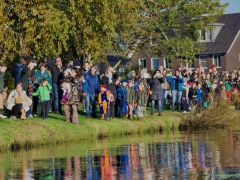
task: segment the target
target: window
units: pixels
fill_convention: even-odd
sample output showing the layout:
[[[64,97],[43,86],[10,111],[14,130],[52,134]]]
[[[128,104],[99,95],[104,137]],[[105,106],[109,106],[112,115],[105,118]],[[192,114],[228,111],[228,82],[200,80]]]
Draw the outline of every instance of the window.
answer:
[[[152,58],[151,61],[151,69],[154,70],[158,69],[159,65],[159,60],[156,58]]]
[[[123,68],[119,68],[119,73],[124,73],[125,71],[125,69]]]
[[[141,58],[140,60],[139,58],[139,66],[143,67],[141,68],[146,68],[146,59],[145,58]]]
[[[164,68],[167,69],[171,69],[172,65],[171,62],[172,61],[168,59],[170,58],[164,58]]]
[[[201,30],[200,33],[201,41],[211,41],[211,31],[205,30]]]
[[[150,38],[150,44],[151,46],[155,46],[159,44],[157,44],[157,39],[152,37],[151,35]]]
[[[217,67],[221,67],[221,55],[213,55],[213,64],[217,65],[215,66]]]
[[[207,56],[200,56],[199,59],[199,65],[202,65],[203,68],[208,68]]]
[[[189,68],[194,69],[194,60],[186,59],[186,67]]]

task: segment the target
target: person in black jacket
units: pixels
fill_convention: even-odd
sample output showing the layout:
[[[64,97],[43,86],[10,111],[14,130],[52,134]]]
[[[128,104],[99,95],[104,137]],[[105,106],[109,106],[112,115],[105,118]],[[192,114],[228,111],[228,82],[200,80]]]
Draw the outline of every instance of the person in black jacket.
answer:
[[[52,77],[53,89],[54,98],[53,103],[53,109],[56,115],[57,114],[62,114],[62,111],[60,101],[62,94],[62,92],[60,86],[60,80],[61,80],[63,76],[62,72],[66,69],[65,68],[62,64],[62,62],[61,57],[57,57],[56,59],[53,59],[48,62],[47,65],[51,72]]]
[[[116,83],[116,79],[117,80],[119,76],[118,72],[114,70],[111,66],[110,66],[105,69],[105,75],[102,77],[101,84],[106,86],[107,90],[111,91],[111,92],[115,98],[116,97],[117,97]],[[115,118],[115,103],[116,101],[114,97],[114,99],[111,103],[110,101],[110,117],[107,118],[113,117],[111,118]]]
[[[27,92],[27,96],[30,97],[32,97],[33,89],[33,83],[35,75],[35,73],[33,69],[37,66],[37,65],[36,61],[37,62],[34,58],[30,57],[29,59],[28,57],[27,63],[24,65],[22,70],[21,73],[19,80],[20,81],[18,82],[23,84],[23,90]]]
[[[12,70],[12,74],[11,72],[12,77],[14,80],[14,86],[15,88],[17,84],[18,84],[20,76],[21,76],[21,72],[23,68],[23,67],[26,63],[26,60],[23,58],[21,58],[20,62],[16,62],[13,67]]]

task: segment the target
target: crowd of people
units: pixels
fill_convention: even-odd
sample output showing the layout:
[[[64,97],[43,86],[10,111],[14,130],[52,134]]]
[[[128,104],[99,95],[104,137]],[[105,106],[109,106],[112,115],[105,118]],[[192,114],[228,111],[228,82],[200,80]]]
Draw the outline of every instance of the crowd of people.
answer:
[[[118,72],[110,66],[106,67],[104,75],[99,75],[98,69],[97,65],[90,66],[90,62],[85,62],[82,68],[80,61],[70,61],[67,66],[63,66],[61,56],[44,63],[38,64],[34,58],[23,59],[12,68],[12,74],[15,88],[7,96],[8,88],[4,86],[4,76],[8,66],[5,62],[0,63],[0,118],[8,118],[4,114],[4,106],[11,119],[16,119],[19,114],[21,119],[32,118],[37,117],[38,111],[42,119],[47,120],[49,111],[59,115],[65,115],[66,121],[78,124],[78,107],[81,103],[87,118],[97,118],[97,107],[99,107],[100,119],[103,120],[119,118],[123,119],[127,115],[129,120],[133,120],[133,116],[138,116],[138,120],[142,121],[145,115],[147,115],[146,108],[150,101],[151,104],[151,115],[157,112],[160,117],[164,109],[170,108],[173,112],[176,110],[183,113],[188,113],[194,106],[199,113],[202,108],[206,108],[217,99],[224,101],[233,102],[237,110],[239,107],[240,73],[235,70],[231,73],[227,72],[218,72],[215,64],[206,72],[201,66],[195,69],[191,69],[179,66],[174,72],[168,71],[161,66],[151,76],[146,68],[140,69],[138,74],[134,71],[129,72],[126,78],[121,78]],[[168,101],[171,106],[166,106]]]

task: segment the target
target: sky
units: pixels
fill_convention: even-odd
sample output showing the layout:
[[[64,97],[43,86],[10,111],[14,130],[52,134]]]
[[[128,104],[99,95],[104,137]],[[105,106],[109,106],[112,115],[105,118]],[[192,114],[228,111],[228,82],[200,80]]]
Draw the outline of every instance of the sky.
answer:
[[[240,0],[220,0],[222,4],[223,3],[228,3],[230,4],[226,7],[225,11],[225,14],[238,13],[240,13]]]

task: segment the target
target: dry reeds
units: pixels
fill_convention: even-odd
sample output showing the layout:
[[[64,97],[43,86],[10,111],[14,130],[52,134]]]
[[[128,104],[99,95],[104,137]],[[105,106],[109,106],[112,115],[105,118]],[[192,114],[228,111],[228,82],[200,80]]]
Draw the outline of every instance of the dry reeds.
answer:
[[[189,116],[184,117],[181,122],[181,125],[186,127],[190,129],[199,129],[215,127],[219,127],[232,126],[238,124],[240,120],[240,113],[236,110],[232,103],[231,103],[227,101],[216,100],[206,108],[201,107],[200,112],[201,113],[197,113],[196,107],[193,108],[189,115]]]

